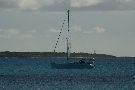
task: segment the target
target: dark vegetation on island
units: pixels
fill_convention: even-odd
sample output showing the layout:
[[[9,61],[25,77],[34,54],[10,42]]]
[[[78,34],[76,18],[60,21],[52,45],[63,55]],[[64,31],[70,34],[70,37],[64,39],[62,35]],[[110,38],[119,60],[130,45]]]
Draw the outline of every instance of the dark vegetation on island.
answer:
[[[0,52],[0,57],[66,57],[67,54],[64,52],[17,52],[3,51],[5,52]],[[73,52],[75,53],[71,53],[71,57],[101,57],[110,58],[114,58],[117,56],[102,54],[97,54],[95,53],[93,54],[80,52],[78,53]]]

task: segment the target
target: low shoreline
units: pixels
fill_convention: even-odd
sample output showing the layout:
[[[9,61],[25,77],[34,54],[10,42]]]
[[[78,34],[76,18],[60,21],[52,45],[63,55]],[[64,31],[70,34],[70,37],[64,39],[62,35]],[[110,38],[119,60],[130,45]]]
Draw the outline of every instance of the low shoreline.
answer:
[[[0,52],[0,57],[66,57],[67,54],[64,52],[17,52],[3,51],[5,52]],[[98,54],[94,53],[94,54],[89,53],[85,53],[81,52],[77,53],[73,52],[75,53],[71,53],[71,57],[100,57],[111,58],[115,58],[116,56],[104,54]]]

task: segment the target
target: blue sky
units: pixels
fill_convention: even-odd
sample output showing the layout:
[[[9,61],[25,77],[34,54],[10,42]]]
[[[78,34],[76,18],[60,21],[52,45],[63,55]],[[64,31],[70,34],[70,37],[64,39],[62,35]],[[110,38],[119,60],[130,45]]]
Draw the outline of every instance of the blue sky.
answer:
[[[110,54],[118,56],[135,56],[135,47],[134,49],[135,43],[134,39],[135,37],[135,24],[134,26],[135,20],[135,0],[79,0],[0,0],[0,51],[7,51],[5,50],[14,51],[53,51],[56,41],[59,32],[63,21],[66,17],[66,10],[67,8],[71,10],[71,16],[70,24],[72,48],[71,52],[93,52],[95,49],[97,53],[101,53]],[[66,44],[65,33],[63,32],[57,51],[66,51]]]

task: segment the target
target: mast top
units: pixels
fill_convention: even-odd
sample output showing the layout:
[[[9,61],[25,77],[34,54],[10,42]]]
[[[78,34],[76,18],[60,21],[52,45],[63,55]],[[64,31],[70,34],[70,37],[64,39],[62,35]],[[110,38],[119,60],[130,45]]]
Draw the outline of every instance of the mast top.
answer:
[[[68,33],[69,31],[69,24],[70,26],[69,22],[70,16],[69,18],[70,14],[70,10],[67,10],[68,16]]]

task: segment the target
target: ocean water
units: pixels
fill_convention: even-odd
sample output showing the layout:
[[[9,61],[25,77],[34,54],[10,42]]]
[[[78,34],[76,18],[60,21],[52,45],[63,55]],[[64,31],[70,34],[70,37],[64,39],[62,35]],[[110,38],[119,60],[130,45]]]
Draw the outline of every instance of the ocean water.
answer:
[[[96,58],[95,67],[96,68],[90,69],[51,69],[50,63],[53,59],[53,61],[62,62],[64,61],[64,58],[0,58],[0,90],[135,90],[135,58]]]

